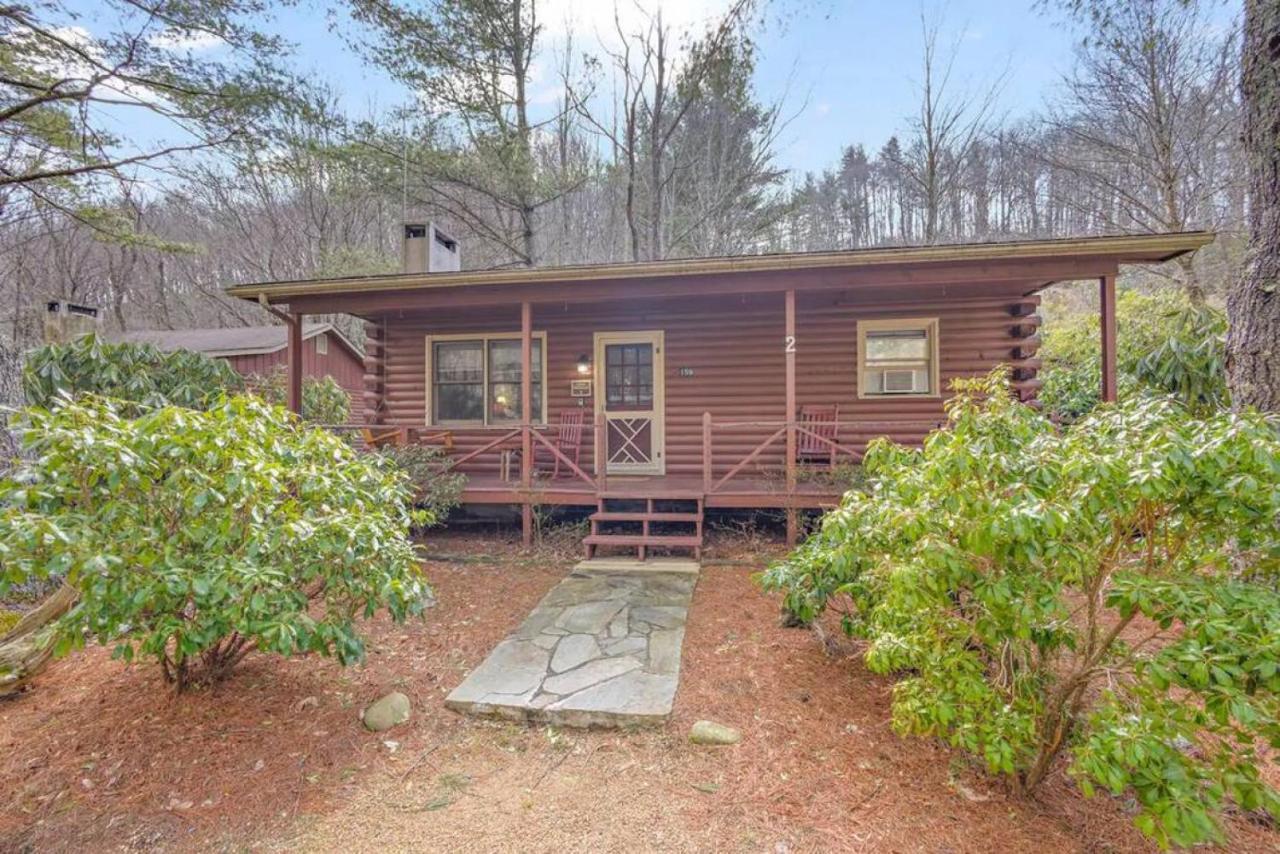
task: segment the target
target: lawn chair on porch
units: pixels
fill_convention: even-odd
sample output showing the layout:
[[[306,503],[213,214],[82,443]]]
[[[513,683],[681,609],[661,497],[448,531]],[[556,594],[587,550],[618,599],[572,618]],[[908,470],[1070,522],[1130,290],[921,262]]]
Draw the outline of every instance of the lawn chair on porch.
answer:
[[[802,463],[825,462],[834,470],[835,464],[839,425],[838,405],[822,406],[803,406],[797,423],[804,430],[798,431],[797,444],[797,460]]]
[[[585,408],[562,410],[557,434],[552,442],[556,449],[575,465],[579,464],[585,418]],[[534,448],[534,468],[539,471],[539,464],[543,462],[551,462],[551,480],[559,479],[563,467],[565,476],[571,475],[572,471],[561,458],[553,453],[540,443],[535,443]]]

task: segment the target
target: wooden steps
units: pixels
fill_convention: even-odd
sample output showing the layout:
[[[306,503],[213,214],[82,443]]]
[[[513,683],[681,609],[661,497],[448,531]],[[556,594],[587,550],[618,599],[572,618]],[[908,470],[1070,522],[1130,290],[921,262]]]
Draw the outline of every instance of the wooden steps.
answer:
[[[702,514],[694,512],[656,512],[652,513],[640,512],[629,513],[621,512],[597,511],[591,518],[600,522],[642,522],[647,520],[654,522],[686,522],[695,523],[702,521]]]
[[[695,559],[700,559],[703,540],[704,496],[699,492],[675,491],[641,496],[623,491],[610,491],[598,494],[597,511],[590,516],[591,533],[583,540],[587,559],[593,559],[599,547],[635,548],[639,560],[644,561],[650,548],[692,549]],[[631,505],[642,505],[639,509]]]

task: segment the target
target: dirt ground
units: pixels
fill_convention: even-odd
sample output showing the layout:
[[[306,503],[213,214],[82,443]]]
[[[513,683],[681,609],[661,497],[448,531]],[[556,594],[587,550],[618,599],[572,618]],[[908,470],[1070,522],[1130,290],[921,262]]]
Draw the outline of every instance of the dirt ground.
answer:
[[[813,632],[779,627],[776,600],[761,594],[749,577],[777,547],[757,541],[712,549],[690,611],[674,718],[661,730],[621,732],[555,730],[463,718],[442,708],[442,699],[569,569],[568,554],[522,555],[505,534],[432,536],[431,549],[454,557],[426,564],[440,601],[424,621],[399,628],[380,618],[369,626],[371,652],[367,664],[345,670],[330,661],[251,656],[229,681],[213,690],[171,698],[151,667],[126,667],[93,648],[54,664],[31,693],[0,705],[0,851],[112,850],[523,851],[1136,851],[1150,848],[1132,827],[1132,803],[1102,795],[1086,801],[1060,772],[1034,801],[1017,798],[952,752],[926,740],[901,740],[889,728],[889,681],[867,673],[854,658],[827,655]],[[413,719],[386,734],[367,733],[356,718],[363,705],[394,688],[413,699]],[[1280,834],[1237,815],[1228,826],[1232,851],[1280,850]],[[745,737],[737,746],[711,749],[687,744],[688,728],[703,717],[738,727]]]

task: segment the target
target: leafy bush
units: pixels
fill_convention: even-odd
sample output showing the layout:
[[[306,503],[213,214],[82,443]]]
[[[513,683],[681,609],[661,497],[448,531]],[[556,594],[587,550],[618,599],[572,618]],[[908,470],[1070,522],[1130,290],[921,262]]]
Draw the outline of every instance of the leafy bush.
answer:
[[[423,512],[424,523],[428,525],[440,524],[444,521],[450,510],[458,504],[466,480],[465,475],[451,470],[451,462],[443,450],[437,447],[420,445],[387,445],[377,451],[380,455],[406,474],[413,493],[414,506]]]
[[[48,344],[33,351],[27,359],[23,373],[23,385],[28,405],[51,408],[60,395],[75,397],[86,394],[102,395],[132,404],[121,408],[123,414],[134,415],[146,409],[170,404],[193,409],[204,409],[215,403],[224,392],[242,389],[242,379],[226,362],[186,350],[164,352],[149,344],[107,343],[90,334],[67,344]]]
[[[350,412],[350,398],[346,391],[329,375],[319,378],[304,375],[302,386],[302,416],[304,420],[315,424],[338,425],[347,423]],[[266,376],[253,376],[248,381],[250,388],[269,402],[282,405],[287,404],[287,371],[283,368],[278,368]]]
[[[1224,361],[1225,316],[1208,306],[1193,306],[1181,294],[1169,292],[1148,294],[1126,291],[1120,293],[1117,302],[1117,367],[1120,398],[1146,391],[1174,395],[1190,406],[1221,407],[1228,403]],[[1070,317],[1046,327],[1041,355],[1045,366],[1040,375],[1045,385],[1038,396],[1047,411],[1070,423],[1086,414],[1100,402],[1100,320],[1095,312]]]
[[[1064,749],[1070,749],[1070,770],[1085,790],[1133,791],[1141,808],[1136,824],[1163,844],[1187,845],[1221,837],[1213,817],[1230,802],[1280,818],[1280,797],[1259,779],[1257,742],[1280,744],[1280,598],[1275,581],[1280,564],[1280,442],[1276,426],[1257,414],[1192,416],[1170,399],[1140,398],[1101,408],[1061,433],[1046,419],[1010,398],[998,373],[961,384],[949,407],[949,426],[930,435],[920,451],[877,440],[864,458],[870,489],[848,494],[813,537],[763,576],[766,587],[784,591],[788,609],[807,621],[835,607],[848,633],[868,641],[864,661],[873,672],[899,675],[893,693],[893,722],[899,734],[941,737],[1029,791],[1042,781]]]
[[[249,397],[235,397],[202,412],[168,406],[128,419],[119,403],[98,397],[25,412],[25,439],[34,460],[0,484],[0,597],[13,585],[61,573],[80,593],[80,603],[59,622],[56,651],[63,652],[92,636],[126,660],[142,657],[158,661],[167,681],[180,690],[195,682],[219,679],[252,648],[280,654],[319,653],[346,663],[361,660],[364,650],[355,621],[385,607],[396,621],[420,613],[427,588],[407,534],[412,519],[406,478],[373,456],[359,454],[324,430],[305,428],[292,414]]]

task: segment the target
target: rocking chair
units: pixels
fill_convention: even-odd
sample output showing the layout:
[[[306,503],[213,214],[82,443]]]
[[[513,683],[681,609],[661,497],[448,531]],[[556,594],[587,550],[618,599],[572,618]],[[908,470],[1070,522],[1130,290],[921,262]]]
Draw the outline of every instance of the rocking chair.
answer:
[[[803,430],[799,432],[797,443],[797,459],[801,462],[825,461],[834,469],[839,427],[838,405],[822,406],[806,406],[801,408],[798,424]]]
[[[552,442],[556,449],[575,465],[579,465],[583,431],[585,420],[585,409],[566,409],[561,412],[557,435]],[[561,475],[561,468],[564,462],[558,455],[553,454],[538,442],[534,449],[534,464],[536,469],[540,457],[552,462],[551,480],[558,479]],[[571,473],[571,469],[565,465],[566,477]]]

